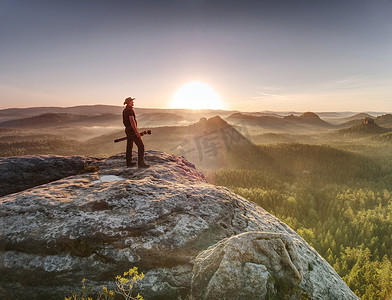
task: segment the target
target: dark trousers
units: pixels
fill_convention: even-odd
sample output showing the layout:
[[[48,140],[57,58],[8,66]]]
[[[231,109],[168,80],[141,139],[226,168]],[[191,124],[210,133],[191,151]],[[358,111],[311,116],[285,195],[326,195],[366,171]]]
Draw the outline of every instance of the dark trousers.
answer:
[[[132,162],[132,155],[133,143],[137,144],[138,150],[138,164],[140,165],[144,163],[144,152],[145,150],[144,145],[140,137],[136,137],[136,136],[131,134],[127,134],[127,139],[126,156],[126,160],[127,166],[130,166]]]

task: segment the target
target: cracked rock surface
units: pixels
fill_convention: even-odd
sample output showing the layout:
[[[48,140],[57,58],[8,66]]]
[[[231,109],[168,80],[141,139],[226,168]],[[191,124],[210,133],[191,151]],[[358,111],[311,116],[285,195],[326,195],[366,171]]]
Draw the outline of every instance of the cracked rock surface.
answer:
[[[218,299],[214,296],[228,276],[227,272],[236,272],[233,285],[242,290],[238,297],[256,292],[250,299],[264,299],[262,295],[276,292],[277,284],[270,283],[286,281],[296,287],[290,299],[294,299],[300,290],[306,292],[314,299],[357,299],[329,264],[289,227],[263,209],[226,189],[208,184],[202,174],[183,158],[156,151],[146,151],[146,161],[152,166],[148,169],[125,168],[125,154],[120,154],[102,161],[98,172],[72,176],[0,198],[0,298],[21,299],[62,299],[73,291],[80,291],[81,281],[84,277],[97,288],[111,284],[115,276],[136,265],[146,276],[140,283],[138,290],[146,299],[173,299],[184,298],[192,292],[196,299]],[[240,299],[232,294],[220,299]]]

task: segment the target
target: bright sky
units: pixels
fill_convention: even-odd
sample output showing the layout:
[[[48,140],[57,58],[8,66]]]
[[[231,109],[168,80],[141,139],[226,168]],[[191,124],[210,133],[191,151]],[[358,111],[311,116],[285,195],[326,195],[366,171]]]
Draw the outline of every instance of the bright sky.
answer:
[[[222,101],[223,108],[247,111],[280,110],[313,111],[392,111],[392,0],[258,0],[252,1],[240,0],[115,0],[0,0],[0,108],[42,106],[69,106],[91,104],[121,105],[125,97],[136,97],[135,107],[168,108],[173,106],[173,99],[181,87],[192,82],[200,82],[209,86]]]

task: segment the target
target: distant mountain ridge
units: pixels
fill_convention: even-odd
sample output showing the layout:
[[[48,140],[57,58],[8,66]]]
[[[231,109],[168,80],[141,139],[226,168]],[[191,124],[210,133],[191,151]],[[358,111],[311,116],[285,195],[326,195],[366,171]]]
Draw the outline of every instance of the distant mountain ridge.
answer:
[[[345,118],[343,119],[347,122],[349,121],[361,119],[362,120],[367,117],[369,118],[373,118],[375,117],[367,113],[359,113],[357,114],[356,114],[352,116]]]
[[[20,119],[35,117],[46,114],[70,114],[87,116],[91,117],[101,115],[116,115],[121,121],[121,116],[124,106],[96,105],[82,105],[84,106],[64,107],[42,107],[20,108],[12,108],[0,110],[0,123]],[[201,110],[179,109],[167,109],[149,108],[135,107],[134,109],[138,118],[142,117],[141,122],[144,118],[148,122],[154,123],[153,125],[143,124],[143,126],[157,126],[158,121],[166,122],[163,126],[168,126],[175,125],[174,122],[182,122],[184,118],[189,124],[198,121],[201,117],[205,117],[209,118],[218,115],[225,118],[236,111],[231,110],[219,110],[205,109]],[[154,113],[157,118],[153,117]],[[146,115],[143,118],[142,115]]]
[[[342,134],[355,135],[370,135],[383,134],[392,131],[392,129],[385,128],[380,126],[373,122],[369,123],[366,123],[366,121],[361,122],[361,123],[348,128],[338,130],[338,133]]]
[[[310,124],[320,126],[324,126],[329,127],[332,125],[327,122],[321,119],[320,118],[318,115],[312,112],[306,112],[299,116],[297,116],[291,115],[283,117],[284,120],[288,120],[293,122],[297,122],[305,124]]]
[[[42,107],[20,108],[11,108],[0,110],[0,116],[9,115],[24,117],[31,116],[39,115],[47,113],[62,113],[88,115],[105,114],[109,113],[110,114],[120,114],[122,110],[122,106],[100,105],[80,105],[82,106],[64,107]]]
[[[94,105],[83,105],[67,107],[58,107],[54,106],[42,107],[12,108],[0,109],[0,116],[10,115],[15,116],[30,116],[48,113],[67,113],[88,115],[95,114],[120,114],[124,106],[118,105],[113,105],[98,104]],[[135,110],[141,113],[164,112],[168,112],[181,114],[185,112],[187,113],[202,114],[229,115],[240,111],[236,110],[226,110],[222,109],[218,110],[206,109],[199,110],[179,109],[149,108],[135,107]],[[366,115],[377,116],[388,114],[388,112],[365,112],[359,113],[346,111],[338,112],[314,112],[319,116],[327,118],[334,117],[347,118],[351,118],[355,115],[366,114]],[[242,111],[243,114],[258,116],[276,116],[278,117],[292,114],[299,117],[304,112],[288,111],[275,111],[266,110],[251,112]]]
[[[305,134],[323,133],[335,129],[347,128],[361,123],[364,117],[373,116],[368,113],[352,114],[350,117],[349,112],[323,112],[319,113],[309,112],[302,113],[292,112],[287,115],[270,111],[252,112],[242,112],[226,110],[215,110],[207,109],[201,110],[140,108],[135,107],[139,128],[156,128],[164,126],[186,126],[196,123],[203,117],[209,118],[217,116],[225,120],[237,130],[248,137],[254,136],[266,133]],[[70,135],[75,128],[80,133],[84,130],[79,136],[88,139],[99,135],[105,135],[122,127],[122,120],[121,115],[123,106],[98,105],[83,105],[71,107],[48,107],[14,108],[0,110],[0,128],[62,130],[66,134]],[[392,127],[392,114],[385,114],[375,117],[376,124],[385,127]],[[342,120],[347,122],[342,124]]]
[[[96,114],[84,115],[69,113],[43,113],[43,114],[31,116],[30,117],[18,118],[6,121],[0,122],[0,128],[37,128],[63,126],[114,126],[112,125],[122,126],[122,119],[121,114],[112,114],[108,113],[102,114]],[[158,112],[151,113],[139,113],[137,119],[141,126],[147,126],[151,127],[160,126],[176,125],[185,120],[183,116],[172,113]]]
[[[261,128],[267,130],[278,132],[286,131],[290,132],[294,132],[302,130],[321,129],[330,129],[334,126],[323,120],[316,114],[312,112],[307,112],[297,116],[291,114],[287,116],[282,117],[270,116],[259,116],[249,115],[241,113],[235,113],[229,116],[226,120],[230,123],[234,125],[241,126],[253,126],[257,128]]]
[[[392,127],[392,114],[386,114],[379,116],[375,118],[376,123],[379,125],[390,127]]]
[[[392,127],[392,114],[385,114],[380,116],[374,117],[372,115],[365,113],[361,113],[344,119],[349,121],[347,121],[337,126],[340,128],[348,128],[362,123],[364,119],[369,118],[374,119],[376,124],[377,124],[384,127]]]
[[[37,128],[49,126],[55,126],[67,122],[81,118],[81,116],[71,114],[63,113],[46,113],[36,116],[7,121],[0,123],[0,127],[7,128]]]
[[[29,117],[11,120],[0,123],[0,127],[5,128],[27,128],[32,129],[52,127],[67,125],[77,126],[81,126],[84,124],[89,124],[87,125],[95,124],[98,126],[107,126],[116,121],[120,126],[122,121],[118,115],[109,114],[95,115],[91,116],[87,115],[79,115],[68,113],[45,113],[40,115]]]

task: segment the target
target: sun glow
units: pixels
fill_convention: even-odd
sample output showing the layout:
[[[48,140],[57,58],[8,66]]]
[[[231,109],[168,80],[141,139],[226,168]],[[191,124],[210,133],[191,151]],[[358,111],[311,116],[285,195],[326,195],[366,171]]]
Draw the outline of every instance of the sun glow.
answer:
[[[223,109],[224,107],[221,97],[208,85],[202,82],[198,81],[194,81],[188,83],[183,86],[173,95],[171,103],[171,108],[199,109]]]

